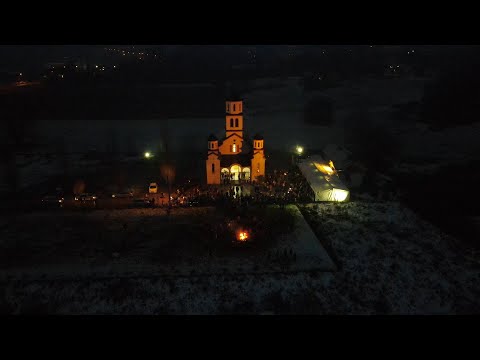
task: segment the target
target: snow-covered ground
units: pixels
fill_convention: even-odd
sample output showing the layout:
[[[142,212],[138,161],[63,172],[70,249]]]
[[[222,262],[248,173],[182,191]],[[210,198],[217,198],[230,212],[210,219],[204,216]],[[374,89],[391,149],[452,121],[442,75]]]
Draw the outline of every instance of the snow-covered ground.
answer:
[[[345,204],[310,204],[305,211],[313,221],[324,245],[331,248],[341,267],[337,272],[311,272],[264,274],[225,273],[209,276],[196,276],[157,278],[97,279],[51,281],[11,282],[3,284],[1,308],[5,312],[46,312],[66,314],[187,314],[264,313],[375,314],[447,314],[480,312],[480,270],[478,264],[478,254],[469,253],[456,246],[456,242],[431,225],[419,219],[412,211],[395,202],[353,202]]]
[[[299,143],[310,148],[319,148],[331,143],[343,145],[346,132],[345,118],[362,106],[368,106],[372,119],[388,126],[400,137],[407,155],[428,157],[453,156],[451,146],[455,143],[456,154],[464,150],[470,151],[480,131],[480,125],[475,127],[473,131],[469,128],[459,128],[434,133],[426,130],[425,126],[411,121],[399,122],[392,122],[389,116],[393,110],[393,105],[421,100],[424,85],[428,79],[364,79],[356,81],[346,81],[333,88],[313,93],[305,93],[299,77],[283,79],[269,79],[270,86],[261,86],[266,81],[258,80],[244,96],[245,130],[252,135],[258,132],[265,136],[266,149],[290,151],[293,146]],[[68,139],[69,150],[75,152],[95,147],[101,150],[109,144],[112,132],[118,134],[117,142],[120,148],[134,139],[139,148],[152,149],[158,146],[162,132],[165,127],[165,120],[107,121],[97,121],[89,119],[83,121],[42,121],[38,128],[43,130],[45,137],[54,139],[60,136]],[[205,148],[208,135],[213,131],[220,137],[224,135],[224,117],[216,118],[178,118],[168,120],[173,149],[180,149],[187,144],[190,148],[200,150]],[[303,112],[306,101],[316,94],[321,94],[333,98],[335,106],[334,124],[329,127],[304,123]]]
[[[333,249],[342,266],[337,285],[345,283],[351,296],[361,304],[357,304],[359,312],[374,311],[367,306],[380,302],[381,307],[393,313],[439,313],[476,312],[480,311],[480,303],[478,299],[480,292],[480,271],[478,267],[478,254],[470,253],[458,246],[456,240],[446,235],[430,224],[420,219],[410,210],[395,202],[375,203],[354,202],[340,205],[324,204],[308,206],[315,215],[318,228]]]

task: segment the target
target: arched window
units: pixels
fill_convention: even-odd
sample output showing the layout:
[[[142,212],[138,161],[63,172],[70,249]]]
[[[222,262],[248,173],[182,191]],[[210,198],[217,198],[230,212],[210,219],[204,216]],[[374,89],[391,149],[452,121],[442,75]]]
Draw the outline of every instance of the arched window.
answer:
[[[238,118],[236,118],[235,121],[235,127],[239,128],[238,127],[239,125],[238,124]]]
[[[235,111],[235,109],[236,105],[234,103],[233,105],[233,111]]]
[[[233,118],[231,118],[230,121],[230,127],[233,127]]]
[[[236,153],[235,152],[237,151],[237,145],[235,144],[233,144],[232,148],[232,152]]]
[[[213,174],[215,171],[215,164],[212,163],[211,167],[212,171]]]

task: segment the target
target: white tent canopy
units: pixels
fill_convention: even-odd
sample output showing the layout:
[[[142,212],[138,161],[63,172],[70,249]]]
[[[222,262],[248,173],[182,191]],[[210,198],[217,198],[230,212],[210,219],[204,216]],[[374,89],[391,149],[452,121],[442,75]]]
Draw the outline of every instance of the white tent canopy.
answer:
[[[334,171],[324,159],[317,155],[315,155],[299,162],[298,167],[314,192],[315,196],[315,201],[348,201],[350,194],[348,189],[341,181]]]

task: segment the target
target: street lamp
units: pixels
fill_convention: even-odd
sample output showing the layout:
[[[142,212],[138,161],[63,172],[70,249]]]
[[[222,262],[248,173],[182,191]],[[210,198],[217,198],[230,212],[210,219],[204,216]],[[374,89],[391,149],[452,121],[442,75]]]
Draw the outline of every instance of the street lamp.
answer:
[[[148,159],[149,158],[152,156],[150,152],[149,153],[148,151],[144,153],[144,157]]]
[[[296,160],[303,154],[304,150],[304,148],[302,146],[298,145],[295,147],[295,151],[292,151],[291,156],[292,154],[292,165],[294,165],[296,164]]]

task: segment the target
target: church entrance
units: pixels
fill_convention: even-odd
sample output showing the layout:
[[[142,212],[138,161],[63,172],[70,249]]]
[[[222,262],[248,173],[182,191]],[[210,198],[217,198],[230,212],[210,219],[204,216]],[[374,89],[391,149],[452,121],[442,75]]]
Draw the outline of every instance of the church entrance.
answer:
[[[230,170],[231,178],[231,180],[235,181],[239,180],[240,176],[238,175],[241,173],[241,169],[239,165],[233,165]]]
[[[248,167],[246,167],[242,169],[242,180],[244,180],[249,181],[250,179],[250,168]]]
[[[228,183],[230,180],[230,173],[228,169],[229,168],[222,168],[221,173],[221,182],[224,183]]]

